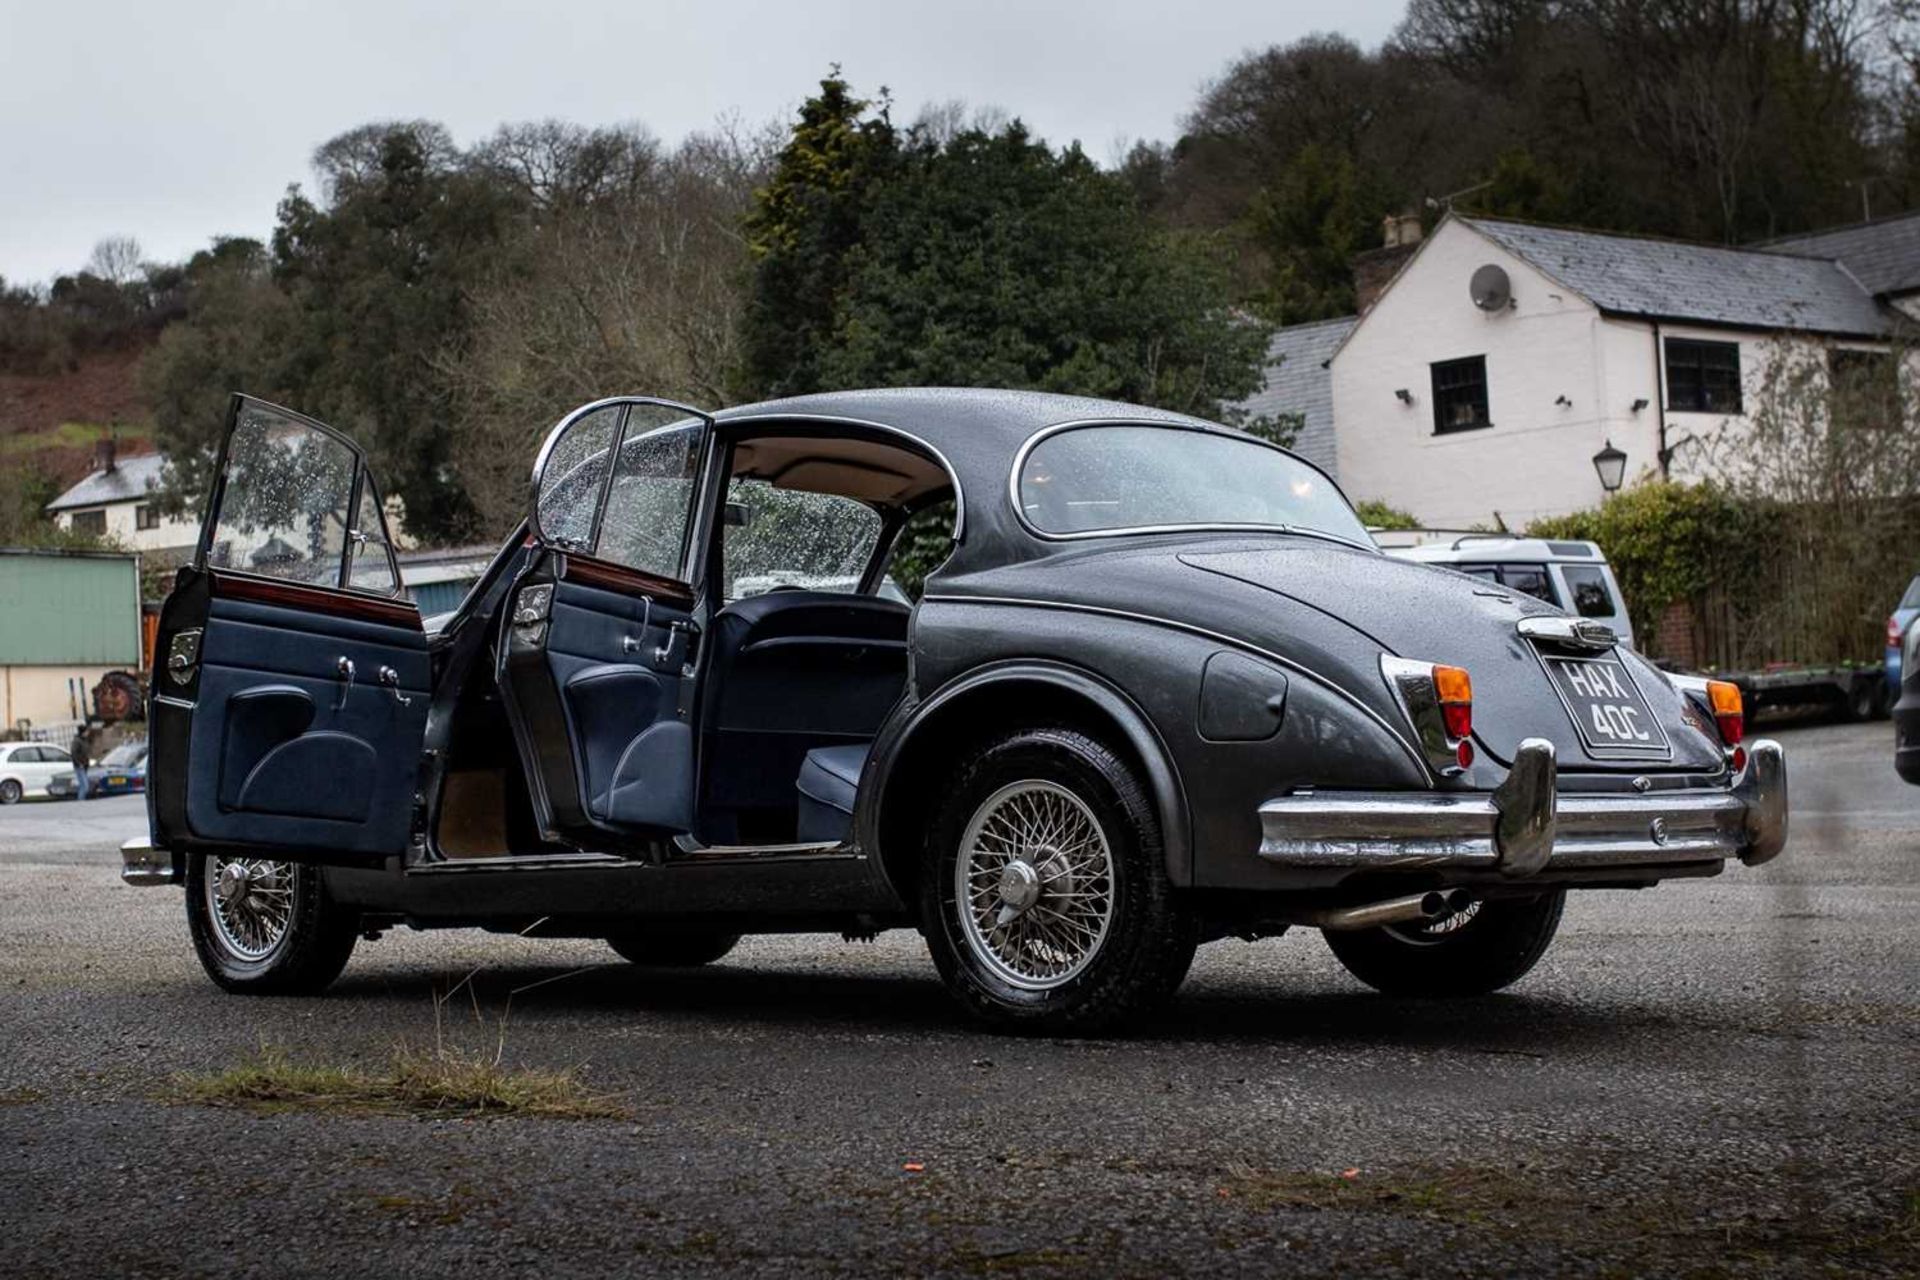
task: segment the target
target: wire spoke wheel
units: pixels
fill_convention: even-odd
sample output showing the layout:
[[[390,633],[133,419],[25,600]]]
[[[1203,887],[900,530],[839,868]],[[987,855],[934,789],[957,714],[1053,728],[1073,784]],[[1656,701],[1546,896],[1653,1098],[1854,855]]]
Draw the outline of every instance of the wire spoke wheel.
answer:
[[[1036,778],[1001,786],[979,805],[964,831],[954,869],[954,889],[963,938],[976,960],[1007,983],[1026,990],[1048,990],[1070,981],[1086,968],[1107,937],[1115,906],[1115,868],[1107,836],[1089,806],[1065,786]]]
[[[208,914],[220,944],[241,960],[258,961],[270,957],[285,943],[294,916],[298,879],[293,863],[260,859],[210,857],[204,879]]]

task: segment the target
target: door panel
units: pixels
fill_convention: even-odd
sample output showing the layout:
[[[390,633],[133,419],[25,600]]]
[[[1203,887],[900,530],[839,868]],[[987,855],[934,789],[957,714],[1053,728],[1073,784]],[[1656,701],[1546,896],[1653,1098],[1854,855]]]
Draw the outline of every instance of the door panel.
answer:
[[[183,573],[163,612],[157,652],[168,656],[154,686],[149,776],[156,841],[184,850],[244,848],[312,862],[360,862],[404,852],[411,831],[417,770],[431,687],[430,660],[417,609],[402,597],[376,488],[357,447],[318,422],[237,396],[196,563]]]
[[[623,836],[687,832],[693,829],[695,662],[701,614],[692,581],[697,575],[695,525],[711,423],[696,411],[664,402],[625,398],[585,406],[559,424],[541,451],[531,529],[542,550],[516,585],[499,649],[501,686],[523,757],[539,781],[534,804],[548,833],[588,848],[618,848]]]

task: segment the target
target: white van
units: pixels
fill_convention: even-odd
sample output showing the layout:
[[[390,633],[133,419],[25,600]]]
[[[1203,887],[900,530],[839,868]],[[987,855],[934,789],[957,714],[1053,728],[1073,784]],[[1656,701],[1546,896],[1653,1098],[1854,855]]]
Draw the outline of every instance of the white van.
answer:
[[[1573,614],[1606,622],[1629,648],[1634,644],[1633,631],[1617,581],[1600,548],[1590,541],[1536,539],[1503,534],[1414,531],[1380,531],[1374,535],[1389,555],[1454,569],[1537,597]]]

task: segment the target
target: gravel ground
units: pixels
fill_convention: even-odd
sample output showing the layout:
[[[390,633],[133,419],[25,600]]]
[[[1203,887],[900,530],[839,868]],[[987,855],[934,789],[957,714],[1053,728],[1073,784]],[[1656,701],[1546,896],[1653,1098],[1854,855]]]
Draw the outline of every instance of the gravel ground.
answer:
[[[1087,1042],[1003,1039],[971,1028],[949,1008],[918,937],[898,932],[866,945],[819,937],[751,940],[710,970],[647,975],[591,943],[400,931],[362,948],[329,996],[311,1000],[224,997],[197,970],[176,891],[120,886],[113,847],[145,822],[138,799],[0,809],[0,1275],[498,1275],[537,1265],[553,1274],[1274,1274],[1916,1274],[1920,1230],[1920,794],[1892,774],[1888,729],[1871,725],[1787,730],[1796,830],[1776,864],[1645,892],[1576,894],[1558,940],[1535,973],[1504,995],[1446,1005],[1379,998],[1346,976],[1313,933],[1205,948],[1175,1007],[1129,1039]],[[627,1111],[624,1120],[456,1120],[241,1111],[168,1101],[174,1075],[226,1068],[272,1044],[305,1061],[380,1067],[402,1043],[431,1046],[437,1039],[523,1065],[568,1067]]]

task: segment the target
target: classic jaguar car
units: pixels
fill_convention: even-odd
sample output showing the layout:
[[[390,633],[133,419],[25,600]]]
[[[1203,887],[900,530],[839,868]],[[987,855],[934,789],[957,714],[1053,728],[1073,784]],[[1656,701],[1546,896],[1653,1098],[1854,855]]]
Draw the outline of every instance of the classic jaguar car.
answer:
[[[1597,623],[1481,579],[1383,556],[1330,478],[1291,453],[1224,426],[1154,409],[1035,393],[900,389],[819,395],[708,413],[640,396],[596,401],[561,419],[534,462],[529,515],[457,610],[426,625],[402,591],[377,485],[353,442],[301,414],[236,396],[197,552],[163,608],[151,705],[150,836],[123,849],[126,879],[184,886],[191,937],[211,979],[234,992],[317,992],[340,973],[357,939],[399,924],[599,938],[640,966],[715,961],[747,933],[920,931],[959,1005],[1001,1026],[1090,1031],[1170,996],[1202,942],[1317,927],[1353,974],[1385,992],[1441,996],[1495,990],[1526,974],[1554,935],[1568,889],[1632,889],[1774,858],[1787,837],[1784,759],[1776,743],[1746,740],[1737,688],[1662,674]],[[951,536],[915,604],[883,590],[910,522]]]

